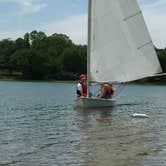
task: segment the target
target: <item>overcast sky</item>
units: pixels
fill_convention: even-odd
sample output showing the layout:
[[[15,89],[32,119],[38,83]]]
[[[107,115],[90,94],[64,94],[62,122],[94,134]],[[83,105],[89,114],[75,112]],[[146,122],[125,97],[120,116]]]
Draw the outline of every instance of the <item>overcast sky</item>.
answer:
[[[0,0],[0,39],[9,38],[15,39],[18,37],[22,37],[26,32],[30,32],[33,30],[43,31],[48,35],[55,33],[64,33],[68,35],[75,43],[82,44],[86,44],[87,36],[87,0]],[[160,48],[166,47],[166,0],[137,0],[143,12],[144,17],[153,41],[156,46]]]

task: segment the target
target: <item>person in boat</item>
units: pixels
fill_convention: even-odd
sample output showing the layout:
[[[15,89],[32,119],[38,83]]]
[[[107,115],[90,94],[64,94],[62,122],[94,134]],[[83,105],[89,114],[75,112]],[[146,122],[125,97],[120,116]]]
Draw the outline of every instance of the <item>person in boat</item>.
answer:
[[[85,74],[81,74],[80,77],[80,79],[77,85],[76,91],[77,95],[77,97],[78,99],[83,96],[84,97],[88,96],[87,95],[87,88],[86,75]]]
[[[112,99],[112,95],[114,94],[115,90],[112,85],[111,83],[102,83],[100,86],[100,90],[101,94],[100,97],[103,98],[108,99]]]

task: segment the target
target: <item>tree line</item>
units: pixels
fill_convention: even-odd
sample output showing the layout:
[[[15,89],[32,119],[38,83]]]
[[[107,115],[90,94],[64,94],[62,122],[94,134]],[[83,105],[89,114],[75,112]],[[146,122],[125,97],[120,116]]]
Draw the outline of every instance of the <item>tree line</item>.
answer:
[[[25,34],[22,38],[17,38],[16,40],[8,39],[4,39],[0,41],[0,78],[5,77],[12,77],[21,79],[42,80],[46,80],[50,79],[57,80],[74,80],[78,79],[81,73],[86,73],[86,67],[87,45],[80,45],[74,44],[68,36],[64,34],[58,34],[56,33],[48,36],[43,32],[39,31],[34,31]],[[166,71],[166,48],[162,49],[156,48],[156,51],[164,73]],[[157,78],[158,80],[165,81],[166,77],[160,77],[162,78]],[[152,78],[151,81],[156,80],[156,78]]]
[[[159,61],[160,62],[163,73],[166,73],[166,46],[164,49],[156,48],[155,48]],[[159,77],[149,78],[150,81],[152,81],[165,82],[166,80],[166,76],[161,76]]]
[[[58,34],[56,33],[48,36],[43,32],[39,31],[34,31],[25,34],[23,38],[17,38],[16,40],[6,39],[0,41],[0,67],[1,75],[10,76],[15,76],[16,78],[38,80],[50,79],[61,80],[71,80],[78,79],[79,74],[86,72],[86,45],[77,45],[73,43],[67,35],[63,34]]]

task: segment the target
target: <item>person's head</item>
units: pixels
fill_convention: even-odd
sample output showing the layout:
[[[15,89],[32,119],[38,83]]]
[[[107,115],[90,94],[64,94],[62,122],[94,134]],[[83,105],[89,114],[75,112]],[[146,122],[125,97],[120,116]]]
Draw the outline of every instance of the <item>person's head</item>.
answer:
[[[100,86],[101,88],[105,88],[112,87],[112,84],[110,83],[101,83]]]
[[[80,80],[81,82],[85,82],[86,80],[86,75],[85,74],[81,74],[80,76]]]
[[[100,88],[104,88],[104,83],[101,83],[100,86]]]

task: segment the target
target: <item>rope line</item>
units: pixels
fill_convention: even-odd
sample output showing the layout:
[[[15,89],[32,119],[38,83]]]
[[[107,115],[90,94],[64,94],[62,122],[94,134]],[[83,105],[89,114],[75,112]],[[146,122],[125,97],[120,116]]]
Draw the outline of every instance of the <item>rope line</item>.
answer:
[[[123,91],[121,90],[125,90],[124,89],[126,85],[127,84],[120,84],[116,93],[114,93],[116,94],[112,96],[116,97]]]

